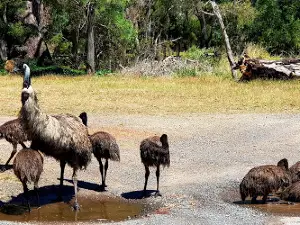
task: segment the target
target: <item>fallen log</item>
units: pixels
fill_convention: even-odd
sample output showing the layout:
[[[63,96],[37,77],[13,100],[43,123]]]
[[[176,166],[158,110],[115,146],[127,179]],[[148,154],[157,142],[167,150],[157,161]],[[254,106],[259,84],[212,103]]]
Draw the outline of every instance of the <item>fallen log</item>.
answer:
[[[245,54],[235,65],[234,69],[239,69],[242,75],[238,81],[248,81],[259,78],[266,79],[276,79],[287,80],[295,78],[300,78],[300,59],[294,59],[272,60],[267,60],[250,58]]]

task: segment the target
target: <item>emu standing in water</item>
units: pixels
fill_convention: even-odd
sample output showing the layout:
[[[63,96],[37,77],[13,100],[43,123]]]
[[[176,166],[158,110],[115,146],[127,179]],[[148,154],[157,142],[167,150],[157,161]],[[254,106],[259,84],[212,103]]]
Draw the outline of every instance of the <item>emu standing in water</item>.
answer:
[[[159,189],[160,164],[164,167],[167,166],[169,167],[170,163],[168,137],[165,133],[161,137],[157,136],[150,137],[143,140],[140,145],[140,154],[143,165],[144,163],[145,169],[145,178],[144,191],[144,195],[146,195],[146,190],[148,179],[150,173],[149,166],[153,166],[157,168],[156,172],[157,182],[157,187],[156,196],[161,196]]]
[[[93,147],[93,153],[94,155],[97,159],[99,163],[99,167],[101,175],[102,181],[102,183],[101,188],[104,190],[106,186],[106,183],[105,183],[108,166],[108,159],[109,159],[113,161],[120,161],[120,154],[119,147],[116,142],[116,139],[110,134],[106,132],[100,131],[89,136],[91,142]],[[78,116],[81,118],[84,125],[87,126],[87,115],[85,111]],[[101,160],[102,158],[105,159],[105,169],[103,172],[103,164]]]
[[[42,154],[38,151],[31,149],[27,148],[23,148],[25,149],[20,150],[16,156],[13,162],[13,167],[14,173],[21,182],[23,186],[23,189],[25,197],[27,201],[28,210],[30,211],[30,205],[29,200],[27,183],[29,183],[33,182],[34,184],[34,189],[36,193],[38,206],[40,205],[39,201],[38,186],[38,182],[41,174],[43,170],[43,158]]]
[[[22,145],[23,148],[26,148],[26,146],[23,142],[27,141],[30,139],[25,131],[22,126],[19,119],[13,119],[15,120],[11,120],[5,123],[0,126],[0,139],[3,138],[4,138],[13,145],[13,150],[10,157],[9,158],[5,164],[6,167],[10,161],[17,152],[17,146],[18,144]]]
[[[288,161],[284,158],[277,163],[277,165],[267,165],[255,167],[250,170],[245,176],[242,181],[240,185],[240,193],[242,201],[245,202],[246,197],[248,196],[252,197],[251,203],[256,203],[256,198],[259,196],[263,196],[262,201],[264,203],[266,202],[268,194],[281,188],[285,188],[290,184],[292,180],[290,172],[288,168]]]
[[[92,147],[88,134],[87,128],[83,125],[81,120],[76,116],[66,114],[51,116],[42,112],[39,106],[36,94],[31,85],[29,73],[29,67],[24,63],[25,73],[23,87],[21,98],[22,102],[22,107],[20,111],[20,116],[21,122],[29,133],[32,139],[31,149],[39,150],[47,155],[51,156],[60,161],[61,170],[60,183],[60,188],[62,191],[64,172],[66,163],[73,168],[73,173],[72,177],[73,181],[75,197],[74,209],[78,211],[79,205],[77,201],[77,173],[78,169],[86,168],[90,161],[91,161]]]

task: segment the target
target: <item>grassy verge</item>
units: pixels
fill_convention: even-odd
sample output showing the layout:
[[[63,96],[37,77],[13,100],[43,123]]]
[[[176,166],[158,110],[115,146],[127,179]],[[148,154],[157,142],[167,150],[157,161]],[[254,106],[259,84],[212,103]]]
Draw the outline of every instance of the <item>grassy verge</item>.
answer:
[[[132,114],[161,115],[199,113],[277,113],[281,112],[292,113],[296,113],[300,112],[300,80],[288,81],[261,81],[259,80],[247,83],[236,83],[230,78],[219,76],[184,77],[178,78],[145,78],[112,76],[108,77],[86,76],[70,77],[44,76],[32,78],[33,87],[37,91],[40,105],[43,110],[48,113],[67,113],[78,114],[83,111],[94,114]],[[8,76],[0,76],[0,96],[1,100],[0,109],[0,115],[17,115],[21,105],[20,98],[22,77],[6,75]]]

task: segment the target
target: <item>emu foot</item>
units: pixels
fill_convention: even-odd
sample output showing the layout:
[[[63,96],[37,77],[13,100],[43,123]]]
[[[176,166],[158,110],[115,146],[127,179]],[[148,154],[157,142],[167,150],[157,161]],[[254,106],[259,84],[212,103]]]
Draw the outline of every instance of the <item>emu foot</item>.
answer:
[[[160,192],[158,191],[157,191],[154,196],[157,197],[159,196],[160,198],[162,196]]]
[[[0,172],[4,172],[13,168],[13,166],[11,165],[6,164],[8,165],[1,165],[0,168]]]
[[[106,185],[100,185],[99,187],[99,191],[102,192],[106,191],[106,187],[105,189]]]
[[[80,210],[80,206],[79,206],[78,202],[75,202],[72,208],[73,208],[74,211],[79,211]]]

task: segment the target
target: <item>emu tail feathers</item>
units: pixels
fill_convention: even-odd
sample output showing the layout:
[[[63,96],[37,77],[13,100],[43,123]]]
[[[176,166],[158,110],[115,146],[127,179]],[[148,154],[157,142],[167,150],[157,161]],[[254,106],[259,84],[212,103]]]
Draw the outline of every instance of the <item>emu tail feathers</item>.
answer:
[[[110,155],[110,160],[115,161],[120,161],[120,154],[119,147],[116,143],[112,143],[110,147],[110,153],[109,151]]]

